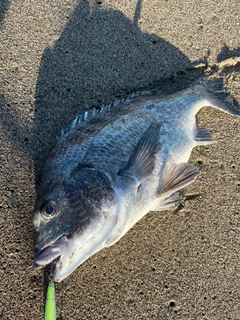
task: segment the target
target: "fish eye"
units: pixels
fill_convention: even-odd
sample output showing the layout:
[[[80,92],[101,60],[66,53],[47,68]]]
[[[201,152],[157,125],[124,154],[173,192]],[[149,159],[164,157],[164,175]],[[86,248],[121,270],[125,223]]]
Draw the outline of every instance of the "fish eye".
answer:
[[[56,215],[57,211],[57,207],[55,203],[53,202],[47,202],[49,203],[45,204],[41,210],[41,214],[42,214],[44,218],[50,219],[54,217]]]

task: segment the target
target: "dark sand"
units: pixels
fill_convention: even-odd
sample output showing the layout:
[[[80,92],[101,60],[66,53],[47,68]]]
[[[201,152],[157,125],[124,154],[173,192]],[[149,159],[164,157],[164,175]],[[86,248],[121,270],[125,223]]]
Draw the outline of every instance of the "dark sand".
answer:
[[[1,0],[0,5],[1,20],[0,47],[1,54],[0,77],[1,81],[0,148],[0,240],[0,319],[44,319],[44,291],[46,287],[43,271],[35,271],[32,265],[32,212],[35,198],[34,183],[36,174],[45,157],[54,145],[56,136],[65,125],[81,111],[121,97],[137,89],[157,87],[169,93],[188,86],[205,73],[217,72],[218,76],[223,74],[227,87],[240,103],[240,43],[239,39],[240,21],[240,9],[239,0],[223,1],[215,0],[177,1],[171,0],[127,1],[90,1],[62,0],[40,1],[20,0],[11,1]],[[102,251],[89,259],[64,281],[56,285],[57,297],[57,319],[228,319],[235,320],[240,319],[240,224],[239,219],[240,197],[240,119],[211,109],[203,109],[198,116],[199,125],[211,131],[218,144],[195,148],[189,161],[198,166],[202,173],[195,183],[184,191],[181,204],[177,209],[159,213],[150,213],[113,247]]]

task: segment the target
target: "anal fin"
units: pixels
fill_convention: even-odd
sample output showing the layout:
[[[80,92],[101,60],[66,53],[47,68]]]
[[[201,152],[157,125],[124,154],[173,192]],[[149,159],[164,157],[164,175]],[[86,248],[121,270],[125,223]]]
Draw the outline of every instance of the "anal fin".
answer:
[[[162,183],[157,193],[158,197],[161,197],[168,194],[171,194],[179,190],[192,183],[200,173],[197,168],[190,164],[184,163],[180,163],[182,164],[172,164],[167,167],[164,172],[162,180]]]
[[[216,141],[212,140],[211,134],[208,130],[201,128],[197,128],[196,137],[196,138],[197,145],[206,145],[216,143]]]

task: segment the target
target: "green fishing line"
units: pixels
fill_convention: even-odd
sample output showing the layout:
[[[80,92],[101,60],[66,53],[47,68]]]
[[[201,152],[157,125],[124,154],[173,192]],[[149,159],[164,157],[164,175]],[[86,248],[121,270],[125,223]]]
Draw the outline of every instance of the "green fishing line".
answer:
[[[56,307],[55,292],[55,288],[54,283],[53,281],[49,281],[49,283],[47,291],[47,296],[45,308],[45,320],[56,320]]]

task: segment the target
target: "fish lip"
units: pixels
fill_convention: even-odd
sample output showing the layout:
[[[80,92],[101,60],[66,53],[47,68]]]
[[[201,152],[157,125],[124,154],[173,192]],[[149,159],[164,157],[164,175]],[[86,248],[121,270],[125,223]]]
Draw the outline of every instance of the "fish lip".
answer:
[[[44,247],[38,252],[34,256],[34,260],[33,264],[36,269],[40,269],[55,261],[59,260],[68,240],[66,234],[63,234],[50,244]]]

